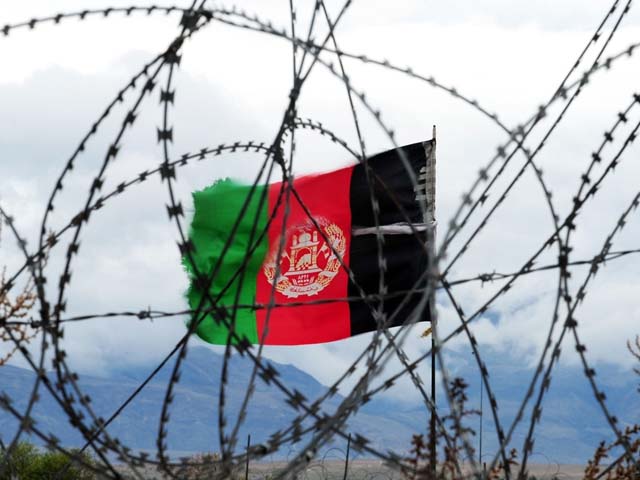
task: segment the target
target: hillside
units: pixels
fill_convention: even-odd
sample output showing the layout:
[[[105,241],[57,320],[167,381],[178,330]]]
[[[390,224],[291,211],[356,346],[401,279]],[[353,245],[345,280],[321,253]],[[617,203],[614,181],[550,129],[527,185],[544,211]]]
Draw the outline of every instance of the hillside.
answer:
[[[592,454],[594,448],[600,440],[612,438],[579,368],[563,368],[554,378],[536,439],[537,462],[581,463]],[[177,455],[187,452],[214,451],[218,449],[218,421],[219,375],[223,357],[205,348],[191,348],[175,393],[168,438],[169,449]],[[422,405],[397,403],[388,398],[376,398],[366,405],[349,421],[349,431],[366,436],[377,449],[405,452],[408,448],[412,434],[424,430],[426,414]],[[160,411],[170,371],[168,364],[111,426],[109,432],[126,445],[137,450],[155,450]],[[289,425],[296,414],[278,390],[258,380],[245,424],[240,430],[240,445],[249,433],[253,443],[266,441],[273,432]],[[107,377],[81,375],[80,382],[83,391],[91,397],[96,413],[107,418],[148,373],[148,369],[140,367],[112,373]],[[496,354],[486,357],[492,372],[492,386],[499,402],[499,413],[503,422],[512,419],[523,392],[522,381],[533,373],[525,368],[513,367],[511,362]],[[628,373],[608,366],[600,373],[607,387],[609,405],[623,422],[640,421],[640,398]],[[34,415],[40,428],[56,435],[64,445],[77,446],[82,441],[69,425],[65,415],[50,395],[43,390]],[[0,367],[0,390],[7,393],[20,409],[24,408],[35,378],[31,371],[11,366]],[[236,418],[239,405],[243,398],[251,362],[241,357],[233,359],[226,394],[229,407],[226,417],[231,422]],[[313,400],[327,389],[311,376],[293,366],[274,363],[286,384]],[[478,408],[479,400],[476,375],[470,365],[455,373],[469,380],[469,407]],[[495,447],[493,422],[485,400],[483,447],[485,454],[494,452]],[[0,430],[3,440],[8,440],[15,430],[17,422],[5,412],[0,412]],[[323,406],[327,412],[332,412],[343,398],[338,394]],[[513,446],[521,447],[524,429],[520,428],[515,432]],[[470,420],[472,427],[479,431],[479,416]],[[290,452],[286,448],[280,454],[284,457]]]

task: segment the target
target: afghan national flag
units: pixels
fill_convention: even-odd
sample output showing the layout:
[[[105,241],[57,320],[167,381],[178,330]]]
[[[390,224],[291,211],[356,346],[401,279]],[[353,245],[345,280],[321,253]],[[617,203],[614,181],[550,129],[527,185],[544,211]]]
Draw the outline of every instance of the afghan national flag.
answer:
[[[395,326],[403,324],[421,300],[427,262],[423,216],[412,181],[397,150],[391,150],[368,158],[369,171],[361,164],[321,174],[296,178],[287,194],[287,184],[277,183],[256,186],[242,185],[226,179],[193,194],[195,213],[191,224],[190,239],[194,247],[191,257],[184,260],[191,282],[187,295],[200,338],[214,344],[234,343],[244,336],[251,343],[290,345],[329,342],[378,329],[378,325]],[[401,147],[417,179],[433,145],[431,141]],[[377,204],[379,228],[375,225],[373,204]],[[382,262],[386,269],[380,266],[379,245],[382,245]],[[380,292],[380,274],[384,269],[383,288]],[[238,337],[229,339],[230,325]],[[203,295],[207,283],[209,296]],[[429,320],[427,313],[419,319]]]

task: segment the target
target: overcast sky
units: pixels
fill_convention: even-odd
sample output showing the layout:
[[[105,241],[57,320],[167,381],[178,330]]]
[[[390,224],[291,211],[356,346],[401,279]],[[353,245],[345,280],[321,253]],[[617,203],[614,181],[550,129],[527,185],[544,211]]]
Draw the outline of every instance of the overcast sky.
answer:
[[[607,11],[609,2],[580,0],[523,2],[469,0],[393,2],[355,0],[336,32],[339,48],[412,69],[474,99],[511,128],[529,119],[539,105],[550,98]],[[33,248],[48,196],[69,156],[112,98],[141,66],[166,48],[178,29],[178,15],[139,15],[75,19],[0,36],[0,201]],[[170,116],[174,129],[173,157],[205,147],[238,141],[272,142],[286,105],[291,81],[291,47],[285,40],[214,23],[185,43],[182,62],[176,76],[176,100]],[[97,212],[81,235],[81,252],[73,265],[73,278],[67,294],[68,315],[151,308],[171,311],[187,307],[183,296],[187,283],[176,246],[177,232],[166,216],[167,191],[156,177],[135,186]],[[438,219],[442,236],[462,196],[507,136],[494,123],[465,103],[430,85],[353,59],[345,64],[354,86],[364,93],[402,144],[430,138],[433,123],[438,127]],[[561,219],[568,213],[582,174],[607,131],[632,100],[640,70],[638,55],[618,60],[610,71],[596,73],[538,158]],[[518,269],[552,232],[551,218],[540,187],[530,170],[450,273],[451,280],[489,272],[508,272]],[[624,344],[640,330],[640,307],[637,301],[639,257],[610,262],[589,288],[587,298],[576,313],[591,360],[630,365]],[[88,322],[66,329],[65,345],[74,368],[93,373],[128,364],[151,364],[166,354],[184,332],[183,319],[163,319],[152,323],[124,318]],[[558,273],[551,271],[525,277],[472,327],[482,347],[498,348],[521,363],[532,363],[544,340],[551,320]],[[593,258],[639,187],[638,146],[634,144],[581,217],[574,238],[573,260]],[[157,91],[145,101],[138,121],[124,138],[118,160],[108,171],[104,192],[163,161],[155,130],[162,123]],[[356,136],[342,83],[318,65],[303,88],[298,115],[318,121],[355,145]],[[48,228],[55,230],[65,225],[83,200],[126,110],[118,106],[88,146],[60,193]],[[369,342],[367,336],[326,345],[264,349],[266,356],[301,367],[325,383],[331,383]],[[227,175],[251,179],[260,158],[246,154],[211,159],[179,170],[176,186],[179,199],[190,209],[190,192]],[[302,132],[297,135],[296,174],[330,169],[353,161],[346,152],[317,134]],[[87,7],[84,1],[33,1],[0,4],[0,25]],[[239,6],[278,26],[288,28],[288,1],[240,1]],[[640,10],[635,9],[624,20],[603,58],[619,53],[640,39]],[[476,311],[502,283],[458,287],[453,291],[466,313]],[[368,152],[390,148],[392,143],[360,104],[358,108]],[[613,250],[637,248],[640,229],[634,215],[615,241]],[[6,231],[0,245],[0,264],[14,270],[22,261]],[[460,324],[444,298],[438,307],[444,334]],[[524,162],[518,156],[490,197],[494,202]],[[417,333],[409,335],[405,348],[412,357],[426,349]],[[56,286],[62,258],[54,252],[49,264],[50,284]],[[462,338],[447,347],[452,366],[471,359],[455,356],[464,342]],[[636,108],[616,139],[622,140],[640,118]],[[299,30],[305,33],[310,11],[300,1]],[[575,268],[571,279],[574,290],[587,273],[587,268]],[[557,262],[557,251],[551,248],[539,259],[540,264]],[[465,229],[450,249],[453,255],[473,230]],[[493,204],[490,200],[474,216],[470,225],[476,225]],[[410,399],[406,384],[389,394]],[[574,79],[592,62],[593,55],[586,58]],[[616,143],[605,151],[609,159],[622,143]],[[91,7],[128,4],[92,2]],[[335,18],[340,2],[330,2]]]

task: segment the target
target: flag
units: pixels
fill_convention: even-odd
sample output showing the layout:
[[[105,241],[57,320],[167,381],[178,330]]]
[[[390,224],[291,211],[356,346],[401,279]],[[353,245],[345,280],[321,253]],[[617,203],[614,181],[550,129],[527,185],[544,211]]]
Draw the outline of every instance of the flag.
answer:
[[[422,198],[416,190],[397,150],[390,150],[368,158],[368,171],[362,163],[326,173],[295,178],[287,199],[287,184],[244,185],[227,178],[193,194],[194,212],[189,234],[194,251],[183,259],[190,281],[187,298],[197,325],[195,332],[205,342],[225,345],[229,340],[229,325],[233,325],[234,333],[250,342],[271,345],[296,345],[329,342],[376,330],[380,322],[387,321],[386,327],[403,324],[421,299],[427,263],[425,226],[418,198]],[[433,147],[433,141],[427,141],[401,147],[414,175],[424,183],[426,158]],[[382,269],[379,260],[378,234],[382,235]],[[380,275],[384,274],[382,296],[380,289]],[[378,210],[378,228],[375,222],[374,207]],[[209,299],[204,293],[205,282],[207,278]],[[428,312],[419,319],[428,320]]]

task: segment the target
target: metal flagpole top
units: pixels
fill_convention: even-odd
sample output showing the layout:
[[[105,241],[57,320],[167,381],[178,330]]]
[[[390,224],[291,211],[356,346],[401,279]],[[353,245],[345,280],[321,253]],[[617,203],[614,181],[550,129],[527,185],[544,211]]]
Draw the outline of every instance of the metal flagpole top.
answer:
[[[432,133],[432,142],[426,159],[425,174],[425,186],[426,202],[427,218],[425,219],[425,223],[431,223],[435,222],[436,187],[436,126],[433,124]]]

